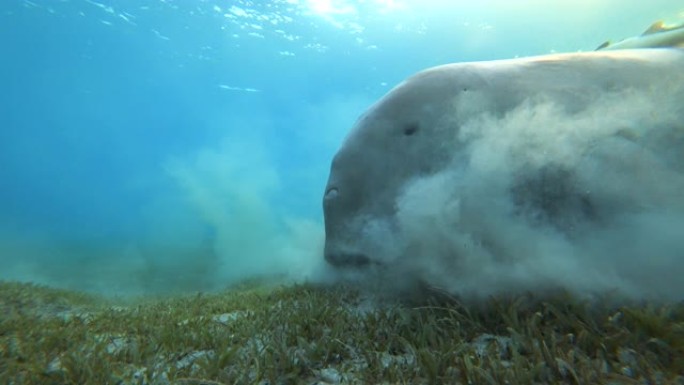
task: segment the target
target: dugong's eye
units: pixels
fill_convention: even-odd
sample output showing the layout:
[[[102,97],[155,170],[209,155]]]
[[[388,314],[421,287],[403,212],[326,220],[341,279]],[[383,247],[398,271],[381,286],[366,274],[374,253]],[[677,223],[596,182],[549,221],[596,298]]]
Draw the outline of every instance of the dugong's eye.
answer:
[[[410,136],[416,133],[417,132],[419,127],[417,123],[410,123],[412,124],[408,124],[404,129],[403,132],[405,136]]]

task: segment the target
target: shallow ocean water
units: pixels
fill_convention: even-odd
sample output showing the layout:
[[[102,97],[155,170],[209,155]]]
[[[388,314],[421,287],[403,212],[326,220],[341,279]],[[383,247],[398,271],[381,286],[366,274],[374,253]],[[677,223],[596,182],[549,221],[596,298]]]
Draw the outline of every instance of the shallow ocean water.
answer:
[[[229,1],[172,1],[10,0],[0,3],[0,42],[3,49],[0,65],[0,181],[0,279],[27,281],[102,293],[163,293],[218,289],[236,281],[267,275],[290,281],[325,277],[321,200],[332,156],[360,113],[402,79],[426,67],[453,62],[488,60],[561,52],[590,51],[607,40],[617,40],[639,34],[657,19],[681,20],[684,10],[679,1],[561,1],[557,2],[488,0],[479,2],[390,0],[360,1],[331,0]]]
[[[642,300],[627,303],[609,287],[593,300],[562,291],[507,292],[478,302],[428,285],[425,292],[401,285],[403,276],[358,277],[353,271],[345,285],[317,285],[335,276],[323,260],[324,231],[321,202],[332,158],[359,115],[396,84],[417,71],[439,64],[593,50],[603,42],[638,35],[656,20],[683,21],[682,0],[446,1],[442,0],[0,0],[0,290],[0,384],[270,384],[417,383],[613,383],[682,384],[684,369],[684,304]],[[649,217],[668,257],[681,248],[679,210]],[[605,281],[550,258],[522,273],[552,271],[575,288]],[[659,287],[680,288],[681,263],[661,264],[656,257],[647,264]],[[424,219],[441,210],[439,196],[423,206],[420,194],[406,194],[400,203]],[[450,181],[439,173],[412,186],[420,192]],[[638,274],[643,267],[614,253],[605,259]],[[405,297],[385,296],[386,281],[404,290]],[[608,116],[599,104],[588,128]],[[532,117],[542,121],[557,112],[551,107]],[[431,229],[404,213],[415,229]],[[662,191],[641,185],[635,191]],[[503,149],[511,142],[494,140]]]

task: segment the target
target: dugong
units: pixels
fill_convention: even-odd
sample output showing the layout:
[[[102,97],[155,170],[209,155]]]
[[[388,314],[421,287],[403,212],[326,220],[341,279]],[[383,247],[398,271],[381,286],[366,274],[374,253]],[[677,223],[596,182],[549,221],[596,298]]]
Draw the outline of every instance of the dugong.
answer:
[[[631,279],[635,270],[649,272],[648,260],[657,253],[668,262],[658,261],[649,279],[664,280],[662,264],[675,263],[669,270],[684,274],[684,175],[684,49],[662,48],[558,54],[503,60],[449,64],[422,71],[393,88],[359,118],[334,157],[323,199],[325,230],[324,258],[332,265],[350,267],[385,266],[406,263],[417,266],[427,258],[431,264],[420,271],[439,272],[448,283],[494,272],[479,262],[484,260],[503,266],[502,280],[516,281],[554,256],[552,270],[561,264],[597,271],[620,282],[643,283]],[[548,280],[558,280],[558,275],[550,274]],[[614,259],[622,259],[616,271]]]

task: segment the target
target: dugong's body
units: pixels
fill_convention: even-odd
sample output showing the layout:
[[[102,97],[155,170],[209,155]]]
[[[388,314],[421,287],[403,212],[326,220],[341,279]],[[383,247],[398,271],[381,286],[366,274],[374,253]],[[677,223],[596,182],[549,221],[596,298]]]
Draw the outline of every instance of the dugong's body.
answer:
[[[641,252],[662,252],[673,258],[684,259],[684,230],[671,236],[658,227],[661,221],[671,221],[666,227],[684,225],[684,50],[671,48],[562,54],[509,60],[452,64],[424,70],[398,85],[360,117],[334,158],[323,201],[326,233],[325,258],[331,265],[384,265],[430,258],[431,268],[453,277],[476,273],[480,266],[472,262],[483,258],[514,268],[552,252],[571,258],[600,259],[604,265],[611,265],[604,252],[635,254],[627,263],[640,264]],[[645,245],[626,247],[640,233]]]

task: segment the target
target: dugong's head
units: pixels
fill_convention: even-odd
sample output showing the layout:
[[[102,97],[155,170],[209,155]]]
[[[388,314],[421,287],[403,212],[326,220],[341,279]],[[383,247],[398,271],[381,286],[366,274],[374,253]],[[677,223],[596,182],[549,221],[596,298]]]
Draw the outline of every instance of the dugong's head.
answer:
[[[332,161],[331,171],[323,200],[326,238],[325,247],[325,260],[334,265],[364,265],[378,262],[377,247],[368,232],[373,223],[383,223],[383,231],[392,233],[397,200],[405,184],[415,178],[433,173],[443,168],[458,152],[457,134],[459,126],[458,100],[475,89],[483,82],[481,78],[469,73],[469,67],[465,66],[458,71],[445,70],[439,67],[422,72],[410,78],[393,89],[360,117]]]

